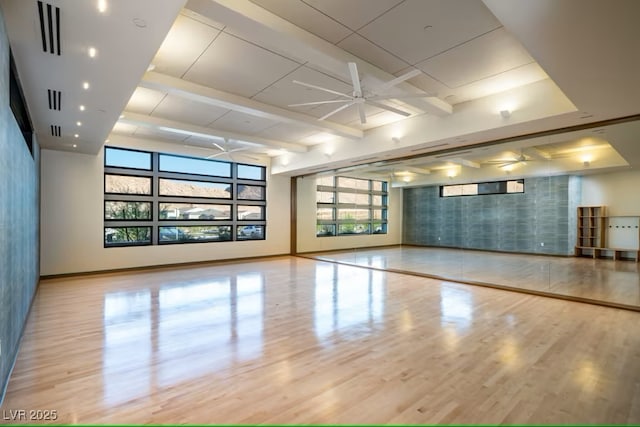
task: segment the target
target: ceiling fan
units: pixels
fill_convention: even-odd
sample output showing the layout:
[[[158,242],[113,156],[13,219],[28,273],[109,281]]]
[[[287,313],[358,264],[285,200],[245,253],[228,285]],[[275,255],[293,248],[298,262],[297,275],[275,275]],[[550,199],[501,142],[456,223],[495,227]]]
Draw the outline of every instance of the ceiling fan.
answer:
[[[326,88],[295,80],[294,79],[293,83],[333,94],[342,98],[325,101],[310,102],[294,104],[290,104],[289,107],[307,106],[329,104],[343,104],[318,119],[322,121],[351,106],[357,106],[361,124],[366,124],[366,116],[364,106],[365,103],[406,117],[412,114],[379,102],[384,100],[426,97],[433,97],[433,95],[425,93],[421,94],[401,94],[385,95],[384,93],[389,89],[409,79],[421,74],[421,70],[415,69],[365,92],[362,88],[358,72],[356,63],[349,61],[348,66],[353,88],[352,94],[344,93]]]
[[[515,155],[511,158],[501,159],[490,160],[484,163],[491,164],[497,164],[499,168],[503,168],[519,163],[525,163],[538,160],[530,156],[525,155],[522,149],[519,155]]]
[[[235,161],[231,154],[232,153],[249,150],[249,147],[242,147],[230,149],[229,146],[229,140],[225,137],[223,145],[213,142],[212,145],[220,151],[205,157],[207,159],[212,159],[218,157],[224,156],[228,157],[231,161]],[[194,146],[189,145],[185,145],[185,147],[194,148],[205,150],[212,150],[211,148]],[[257,161],[261,160],[254,157],[248,156],[244,156],[250,159]]]

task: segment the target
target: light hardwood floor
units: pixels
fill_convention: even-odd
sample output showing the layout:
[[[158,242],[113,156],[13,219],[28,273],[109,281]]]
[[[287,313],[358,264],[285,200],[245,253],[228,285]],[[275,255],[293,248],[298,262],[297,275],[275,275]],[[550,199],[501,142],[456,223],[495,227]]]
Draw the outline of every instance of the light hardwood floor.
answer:
[[[41,282],[2,410],[46,409],[59,411],[58,422],[75,423],[640,423],[640,313],[629,311],[293,257],[285,257],[251,262],[99,275]]]
[[[424,274],[452,280],[493,284],[518,290],[527,290],[546,294],[570,297],[632,308],[640,309],[640,264],[631,261],[517,254],[410,246],[389,247],[304,254],[319,259],[372,267],[394,271],[403,271]]]

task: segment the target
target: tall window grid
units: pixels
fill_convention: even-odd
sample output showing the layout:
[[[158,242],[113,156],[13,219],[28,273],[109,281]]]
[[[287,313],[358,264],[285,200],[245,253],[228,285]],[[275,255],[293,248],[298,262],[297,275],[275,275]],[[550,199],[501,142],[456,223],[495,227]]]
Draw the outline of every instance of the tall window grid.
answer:
[[[383,181],[361,179],[338,176],[317,177],[316,181],[317,221],[316,236],[321,237],[350,235],[387,234],[388,195],[387,182]]]
[[[262,166],[105,146],[104,159],[104,247],[113,247],[252,240],[264,240],[266,235],[266,168]]]

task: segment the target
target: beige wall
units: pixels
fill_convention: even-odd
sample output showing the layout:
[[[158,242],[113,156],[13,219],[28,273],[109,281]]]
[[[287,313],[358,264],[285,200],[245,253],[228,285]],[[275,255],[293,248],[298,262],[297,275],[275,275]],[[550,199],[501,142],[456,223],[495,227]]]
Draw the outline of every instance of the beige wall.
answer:
[[[49,150],[42,150],[41,188],[41,199],[42,208],[41,223],[42,230],[41,265],[41,275],[51,275],[155,265],[285,254],[290,253],[290,177],[269,176],[267,187],[267,239],[262,241],[226,242],[136,247],[103,248],[103,150],[96,156]],[[154,149],[167,152],[164,145],[147,143],[133,148]]]
[[[387,234],[381,234],[353,236],[316,237],[316,185],[314,177],[297,178],[297,249],[299,253],[378,246],[401,244],[402,210],[402,190],[397,188],[389,190],[388,229]]]
[[[614,216],[640,216],[640,171],[631,170],[604,174],[590,175],[583,176],[582,181],[582,200],[580,204],[584,206],[601,206],[603,205],[607,207],[607,215]]]

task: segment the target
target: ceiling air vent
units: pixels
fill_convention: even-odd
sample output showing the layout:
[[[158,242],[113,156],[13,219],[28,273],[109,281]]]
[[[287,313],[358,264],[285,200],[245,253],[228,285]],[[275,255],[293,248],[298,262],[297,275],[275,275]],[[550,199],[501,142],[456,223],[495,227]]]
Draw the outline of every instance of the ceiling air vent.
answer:
[[[55,110],[60,111],[61,109],[61,92],[59,91],[48,89],[48,97],[49,109],[51,110]]]
[[[52,7],[52,5],[47,3],[46,8],[42,1],[38,1],[38,8],[43,51],[53,54],[61,55],[60,34],[60,7]]]
[[[62,137],[61,130],[61,126],[57,125],[52,125],[50,126],[51,130],[51,135],[55,137]]]

